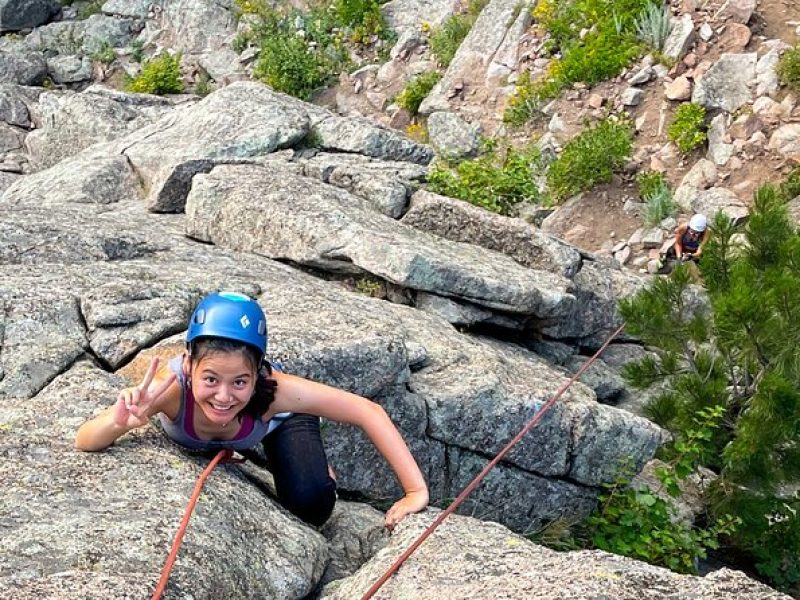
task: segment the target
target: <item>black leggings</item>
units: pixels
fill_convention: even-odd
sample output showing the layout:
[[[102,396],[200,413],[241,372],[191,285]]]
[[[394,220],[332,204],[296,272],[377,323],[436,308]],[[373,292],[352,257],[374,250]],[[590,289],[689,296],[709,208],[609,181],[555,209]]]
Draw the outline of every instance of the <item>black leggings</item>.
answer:
[[[323,524],[331,515],[336,499],[336,484],[328,472],[328,464],[320,433],[320,422],[318,417],[306,414],[294,414],[267,436],[262,442],[274,479],[279,502],[288,510],[307,523],[318,526]]]

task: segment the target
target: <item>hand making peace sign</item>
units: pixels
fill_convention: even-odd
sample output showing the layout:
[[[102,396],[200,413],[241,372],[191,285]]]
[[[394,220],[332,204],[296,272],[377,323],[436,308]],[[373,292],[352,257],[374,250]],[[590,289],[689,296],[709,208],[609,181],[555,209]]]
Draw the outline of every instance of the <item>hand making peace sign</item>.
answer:
[[[159,366],[159,357],[154,357],[146,374],[141,383],[137,386],[123,389],[120,393],[114,406],[113,416],[115,424],[128,428],[136,428],[145,425],[150,417],[149,410],[153,405],[166,391],[176,379],[176,374],[171,372],[165,381],[159,383],[155,388],[151,390],[151,385]]]

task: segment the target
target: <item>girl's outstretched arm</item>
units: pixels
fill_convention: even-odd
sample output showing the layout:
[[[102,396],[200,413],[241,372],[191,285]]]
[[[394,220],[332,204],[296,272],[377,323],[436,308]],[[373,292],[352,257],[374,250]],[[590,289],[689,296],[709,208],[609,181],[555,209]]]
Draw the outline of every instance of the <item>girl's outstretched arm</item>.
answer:
[[[86,451],[96,451],[105,449],[124,434],[132,429],[146,425],[152,415],[160,411],[165,402],[171,400],[179,391],[177,385],[173,385],[176,378],[174,373],[161,372],[156,379],[160,359],[153,358],[150,367],[141,383],[137,386],[123,389],[120,393],[115,404],[83,424],[78,430],[75,441],[76,449]]]
[[[400,433],[381,406],[365,398],[345,391],[288,374],[277,373],[278,384],[275,402],[271,406],[268,415],[286,411],[311,414],[339,422],[352,424],[361,428],[394,470],[405,493],[404,497],[394,504],[387,513],[385,523],[390,529],[408,514],[422,510],[427,506],[429,498],[428,489],[423,476]]]

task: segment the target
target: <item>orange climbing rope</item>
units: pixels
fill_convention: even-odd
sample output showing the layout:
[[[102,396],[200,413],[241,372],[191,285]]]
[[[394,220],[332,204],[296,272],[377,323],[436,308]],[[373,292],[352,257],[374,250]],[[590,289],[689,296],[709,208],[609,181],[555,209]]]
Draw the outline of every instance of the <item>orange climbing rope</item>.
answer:
[[[539,422],[545,413],[600,355],[610,343],[624,328],[624,323],[608,337],[604,343],[590,359],[586,361],[578,371],[542,407],[514,438],[497,454],[467,486],[458,496],[434,521],[367,591],[361,600],[369,600],[383,585],[450,514],[454,512],[458,507],[510,450],[517,443]]]
[[[175,561],[193,510],[206,480],[213,470],[220,462],[224,463],[233,462],[243,462],[243,459],[233,459],[233,450],[229,449],[223,449],[218,452],[199,477],[197,481],[172,545],[169,555],[162,571],[161,577],[153,594],[151,600],[159,600],[166,587],[172,567]]]

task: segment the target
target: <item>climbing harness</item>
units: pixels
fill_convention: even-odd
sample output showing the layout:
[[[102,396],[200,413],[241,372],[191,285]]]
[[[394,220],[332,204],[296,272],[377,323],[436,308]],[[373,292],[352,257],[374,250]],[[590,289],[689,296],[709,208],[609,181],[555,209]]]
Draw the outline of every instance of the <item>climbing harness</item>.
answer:
[[[586,361],[578,371],[562,386],[558,390],[554,396],[543,405],[522,429],[482,470],[467,486],[458,496],[434,521],[367,591],[361,600],[369,600],[380,588],[447,517],[456,510],[483,479],[518,442],[540,421],[542,417],[564,393],[600,355],[610,343],[624,328],[624,323],[608,337],[604,343],[590,359]]]
[[[233,458],[234,451],[230,449],[224,449],[219,451],[202,473],[197,481],[172,545],[169,555],[162,571],[161,577],[153,594],[150,600],[159,600],[166,587],[172,567],[174,563],[189,521],[195,505],[198,499],[205,481],[216,466],[220,463],[239,463],[244,462],[244,459],[237,459]]]
[[[599,349],[582,366],[535,414],[513,439],[491,460],[446,509],[442,511],[434,521],[367,591],[361,600],[369,600],[446,518],[456,510],[485,477],[524,436],[532,429],[563,394],[594,362],[613,340],[625,328],[624,323],[610,335]],[[233,459],[233,450],[225,449],[219,451],[197,480],[191,497],[176,535],[158,584],[151,600],[159,600],[166,586],[171,569],[175,561],[192,512],[201,492],[206,479],[219,463],[241,463],[246,459]]]

